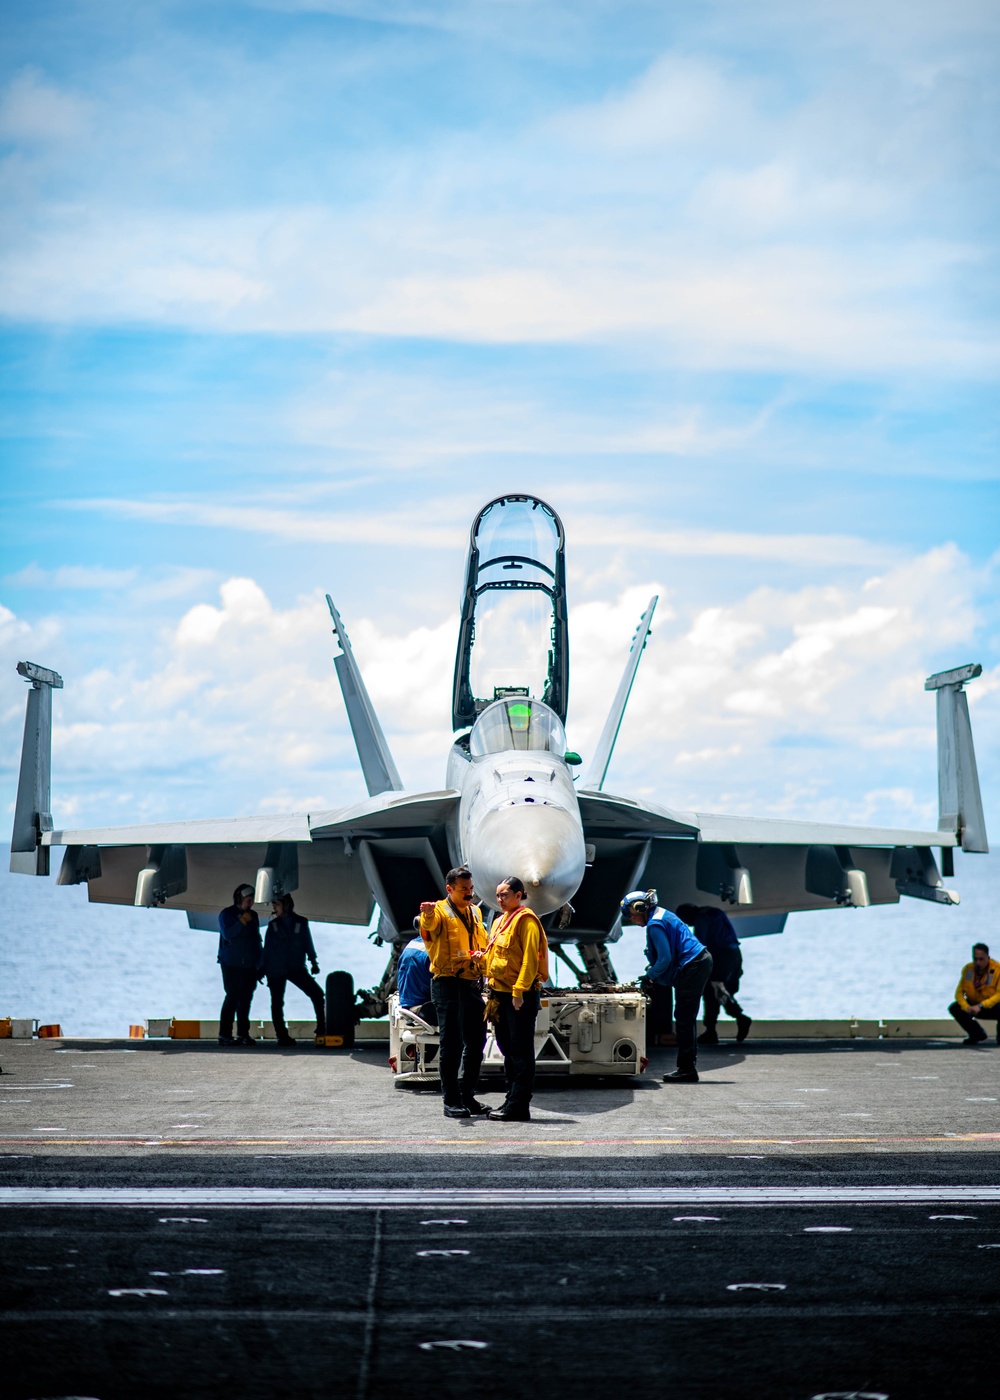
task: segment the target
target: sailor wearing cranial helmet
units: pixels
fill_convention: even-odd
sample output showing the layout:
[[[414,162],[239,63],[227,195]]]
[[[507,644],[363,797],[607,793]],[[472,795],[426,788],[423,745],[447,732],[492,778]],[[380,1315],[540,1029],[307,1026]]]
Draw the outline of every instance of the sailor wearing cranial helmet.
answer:
[[[675,915],[657,904],[656,890],[629,892],[621,902],[622,920],[646,928],[646,954],[648,965],[643,976],[653,984],[672,987],[675,1001],[674,1018],[678,1049],[676,1070],[662,1077],[666,1083],[698,1083],[696,1026],[698,1010],[704,990],[712,971],[712,957],[692,930]]]

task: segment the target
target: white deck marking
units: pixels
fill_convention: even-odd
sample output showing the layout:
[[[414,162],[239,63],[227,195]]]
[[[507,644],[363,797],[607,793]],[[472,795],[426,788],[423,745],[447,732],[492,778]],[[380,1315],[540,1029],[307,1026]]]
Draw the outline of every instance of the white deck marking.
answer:
[[[580,1189],[564,1188],[525,1188],[517,1192],[517,1206],[547,1208],[614,1207],[650,1208],[706,1205],[783,1206],[814,1205],[972,1205],[1000,1204],[1000,1185],[827,1186],[801,1185],[797,1186],[689,1186]],[[104,1206],[120,1208],[216,1207],[364,1209],[441,1207],[454,1201],[454,1191],[444,1188],[223,1187],[47,1187],[0,1186],[0,1206]],[[511,1191],[502,1189],[464,1189],[463,1204],[469,1207],[491,1208],[510,1204]],[[161,1217],[162,1223],[207,1223],[199,1217]]]
[[[474,1340],[442,1340],[422,1342],[418,1344],[421,1350],[428,1350],[440,1349],[456,1351],[467,1350],[478,1350],[487,1349],[490,1344],[484,1341]]]

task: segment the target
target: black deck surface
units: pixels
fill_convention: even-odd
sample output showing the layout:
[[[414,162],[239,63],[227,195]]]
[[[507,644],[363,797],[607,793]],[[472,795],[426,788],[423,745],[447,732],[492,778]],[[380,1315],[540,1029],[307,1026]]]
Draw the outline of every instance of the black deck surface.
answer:
[[[693,1140],[658,1146],[638,1117],[644,1092],[611,1089],[604,1138],[581,1146],[578,1103],[600,1109],[600,1087],[549,1089],[539,1098],[557,1136],[539,1145],[541,1126],[501,1139],[476,1124],[474,1138],[458,1140],[429,1098],[381,1099],[384,1107],[428,1118],[427,1134],[408,1147],[385,1118],[382,1143],[320,1147],[292,1133],[271,1145],[247,1128],[248,1059],[231,1071],[232,1122],[204,1086],[198,1103],[215,1105],[208,1143],[113,1146],[107,1128],[125,1133],[131,1112],[149,1114],[138,1058],[88,1061],[110,1068],[69,1123],[70,1092],[41,1086],[83,1082],[83,1073],[66,1076],[67,1059],[33,1057],[18,1082],[3,1076],[4,1099],[46,1097],[0,1144],[0,1198],[4,1187],[434,1187],[452,1192],[448,1208],[363,1209],[10,1204],[0,1207],[0,1307],[5,1395],[15,1400],[76,1396],[100,1400],[224,1396],[232,1400],[379,1400],[383,1397],[505,1397],[603,1394],[689,1400],[803,1400],[822,1395],[883,1395],[895,1400],[934,1400],[991,1389],[990,1371],[963,1382],[963,1359],[990,1355],[1000,1316],[1000,1205],[813,1205],[524,1208],[524,1187],[913,1185],[1000,1184],[991,1079],[999,1057],[918,1054],[913,1047],[881,1092],[892,1128],[859,1145],[854,1126],[835,1142],[830,1108],[815,1123],[817,1142],[751,1127],[738,1140],[726,1110],[711,1144],[712,1091],[682,1105]],[[850,1095],[854,1064],[826,1080],[823,1061],[797,1053],[760,1058],[756,1085],[746,1069],[739,1093],[776,1109],[795,1091]],[[38,1119],[73,1130],[72,1142],[30,1140]],[[470,1185],[495,1188],[498,1203],[487,1209],[462,1204]],[[941,1085],[941,1136],[934,1142],[925,1094]],[[900,1133],[910,1094],[921,1134]],[[132,1097],[117,1116],[107,1098],[124,1084]],[[355,1095],[382,1083],[356,1067]],[[979,1130],[949,1144],[943,1136],[965,1125]],[[207,1057],[194,1054],[182,1062],[200,1075]],[[200,1117],[170,1109],[166,1126]],[[315,1082],[309,1064],[299,1091]]]

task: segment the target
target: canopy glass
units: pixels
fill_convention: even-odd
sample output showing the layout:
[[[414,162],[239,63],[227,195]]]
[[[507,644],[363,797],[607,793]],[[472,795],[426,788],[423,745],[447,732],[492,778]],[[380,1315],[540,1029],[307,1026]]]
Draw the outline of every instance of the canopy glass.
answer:
[[[539,701],[516,697],[508,697],[488,706],[480,715],[470,735],[470,752],[474,758],[516,750],[549,751],[561,757],[566,753],[566,735],[562,723],[552,710]]]

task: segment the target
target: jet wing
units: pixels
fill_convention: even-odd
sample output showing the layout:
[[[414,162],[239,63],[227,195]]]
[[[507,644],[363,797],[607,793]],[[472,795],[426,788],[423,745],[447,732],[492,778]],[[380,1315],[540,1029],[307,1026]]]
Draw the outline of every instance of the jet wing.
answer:
[[[373,868],[391,861],[421,862],[434,890],[440,885],[438,850],[447,865],[444,827],[458,803],[459,793],[449,790],[412,794],[390,790],[351,806],[318,812],[140,824],[130,826],[60,829],[41,833],[43,847],[67,847],[58,879],[61,884],[87,883],[90,902],[174,908],[196,915],[215,914],[231,902],[233,890],[241,883],[254,884],[257,904],[266,904],[276,893],[294,893],[296,909],[311,919],[364,926],[370,921],[379,880],[372,881]]]
[[[672,909],[684,901],[724,907],[733,918],[897,902],[902,894],[946,904],[958,903],[958,896],[943,887],[931,847],[943,848],[946,873],[950,874],[952,849],[960,842],[955,831],[878,827],[676,811],[608,793],[585,789],[578,796],[592,862],[577,898],[573,926],[601,926],[613,887],[655,887],[661,904]]]

